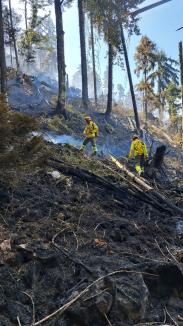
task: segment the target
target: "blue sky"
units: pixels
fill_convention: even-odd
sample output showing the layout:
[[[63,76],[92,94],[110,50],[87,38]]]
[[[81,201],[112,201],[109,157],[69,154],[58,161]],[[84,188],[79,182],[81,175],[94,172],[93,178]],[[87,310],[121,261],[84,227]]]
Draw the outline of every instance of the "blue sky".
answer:
[[[146,35],[156,43],[160,49],[164,50],[171,57],[178,60],[178,42],[183,39],[183,30],[176,32],[176,29],[183,26],[183,0],[173,0],[165,4],[140,15],[139,25],[141,30],[141,35]],[[67,69],[70,81],[72,81],[72,77],[77,68],[80,64],[80,55],[79,32],[78,21],[77,0],[75,0],[74,5],[70,8],[65,10],[64,15],[65,45],[65,53]],[[98,39],[96,47],[96,52],[99,59],[98,72],[102,79],[107,65],[107,49],[105,43]],[[137,81],[137,79],[133,72],[135,67],[134,62],[134,57],[135,49],[141,37],[142,36],[132,36],[127,42],[127,46],[129,54],[129,57],[133,75],[134,85]],[[121,70],[118,66],[114,66],[114,84],[122,83],[126,90],[128,88],[128,82],[126,72]],[[145,0],[142,6],[148,5],[158,1],[159,0]],[[18,0],[13,0],[12,2],[15,7],[23,9]],[[52,6],[52,16],[55,20],[54,8]],[[86,26],[87,33],[89,36],[89,26]]]
[[[140,15],[140,20],[139,24],[142,35],[146,35],[156,43],[160,49],[164,50],[168,55],[178,60],[178,42],[183,39],[183,30],[176,32],[176,29],[183,26],[183,0],[172,0],[172,1]],[[64,16],[65,42],[65,46],[67,70],[72,80],[72,75],[80,63],[80,57],[78,19],[77,6],[76,3],[73,7],[65,11]],[[134,57],[135,49],[141,37],[142,36],[132,36],[127,42],[127,44],[132,71],[134,70]],[[97,46],[97,51],[100,51],[100,67],[99,72],[103,79],[103,73],[106,68],[107,62],[106,53],[107,49],[103,42],[99,42],[101,47]],[[121,70],[119,67],[115,66],[114,71],[114,84],[121,83],[128,89],[128,84],[126,72]],[[142,6],[151,4],[155,2],[154,0],[146,0]],[[138,80],[133,75],[134,83]],[[88,32],[89,28],[87,28]]]

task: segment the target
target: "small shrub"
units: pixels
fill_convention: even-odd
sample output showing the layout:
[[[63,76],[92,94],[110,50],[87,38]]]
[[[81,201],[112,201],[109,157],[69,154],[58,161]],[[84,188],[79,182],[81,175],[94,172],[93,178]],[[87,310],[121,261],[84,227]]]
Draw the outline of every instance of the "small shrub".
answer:
[[[44,161],[45,154],[44,147],[44,143],[41,137],[31,137],[30,133],[38,129],[38,125],[37,121],[33,118],[23,114],[19,113],[12,112],[9,108],[3,95],[0,95],[0,184],[12,185],[16,183],[24,173],[28,172],[33,169],[33,166],[38,166],[38,160],[40,165],[40,159]]]

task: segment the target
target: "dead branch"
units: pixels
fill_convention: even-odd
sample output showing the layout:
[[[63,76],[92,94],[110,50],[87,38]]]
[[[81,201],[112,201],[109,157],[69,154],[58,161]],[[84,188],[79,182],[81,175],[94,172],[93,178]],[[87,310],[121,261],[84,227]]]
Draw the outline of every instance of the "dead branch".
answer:
[[[112,325],[106,314],[103,314],[108,324],[108,326],[112,326]]]
[[[103,177],[97,175],[87,170],[82,169],[74,166],[68,165],[67,166],[57,159],[49,158],[47,165],[53,168],[58,170],[58,171],[67,175],[70,175],[75,176],[86,182],[86,180],[91,183],[98,184],[107,189],[108,190],[112,191],[114,195],[118,200],[124,204],[125,202],[125,198],[130,195],[134,197],[143,202],[146,202],[154,207],[165,211],[169,211],[169,209],[165,207],[154,198],[142,190],[136,185],[132,184],[130,181],[125,178],[123,179],[132,186],[132,189],[130,189],[125,186],[118,186],[114,183],[110,182]],[[142,197],[139,196],[136,191],[140,192],[144,196]],[[113,173],[117,174],[115,170],[110,169],[114,172]],[[135,179],[132,181],[136,181],[136,177],[132,174]],[[152,188],[150,187],[150,189],[154,189]]]
[[[165,196],[154,190],[154,188],[150,186],[144,181],[136,176],[126,168],[126,166],[122,164],[111,155],[110,156],[111,160],[133,181],[143,188],[145,193],[145,191],[154,196],[160,201],[161,205],[163,204],[169,208],[171,212],[173,211],[178,213],[182,215],[183,217],[183,209],[182,209],[178,207],[174,204],[169,201]],[[154,200],[153,196],[151,199]]]
[[[32,296],[26,292],[22,291],[21,292],[27,296],[31,301],[32,305],[32,324],[36,323],[35,322],[35,306],[34,301]]]
[[[158,243],[156,239],[155,238],[155,242],[160,252],[166,260],[170,261],[171,263],[172,261],[172,259],[171,259],[165,255]]]
[[[175,320],[173,318],[168,311],[166,307],[165,308],[166,314],[167,314],[175,326],[179,326]]]
[[[68,259],[78,265],[82,266],[88,273],[92,275],[94,273],[91,269],[78,259],[76,259],[72,257],[71,258],[71,254],[66,252],[66,250],[62,249],[57,243],[56,245],[55,239],[59,236],[61,232],[57,233],[52,239],[52,242],[53,246],[63,253]]]
[[[104,178],[93,173],[87,170],[77,167],[69,165],[62,164],[62,161],[57,160],[50,158],[49,157],[49,162],[48,160],[47,165],[58,170],[58,171],[67,175],[72,175],[77,177],[86,182],[86,180],[91,183],[94,183],[99,184],[104,187],[117,193],[119,195],[124,197],[122,198],[125,198],[127,194],[133,195],[134,197],[135,193],[134,192],[130,190],[125,187],[119,187],[112,183],[108,181]]]
[[[8,226],[9,226],[9,225],[6,220],[1,213],[0,216],[5,224]]]
[[[21,323],[19,317],[17,315],[17,318],[18,326],[21,326]]]
[[[163,205],[159,203],[154,198],[152,202],[152,197],[147,193],[142,190],[138,185],[133,182],[129,181],[128,179],[118,172],[113,170],[113,169],[107,166],[103,163],[102,164],[103,166],[110,171],[114,173],[114,171],[116,175],[120,177],[120,179],[124,180],[126,182],[132,187],[136,190],[141,194],[143,194],[143,201],[149,203],[150,205],[156,207],[154,208],[159,208],[161,211],[162,209],[167,211],[168,210],[161,206]],[[138,199],[142,201],[142,198],[140,198]],[[148,200],[145,200],[146,199]]]
[[[170,256],[171,256],[177,267],[180,271],[182,274],[183,276],[183,266],[182,265],[170,251],[168,247],[166,245],[166,250],[167,250]]]
[[[157,277],[157,275],[145,272],[141,272],[132,270],[127,270],[121,269],[123,270],[118,270],[110,273],[106,275],[99,278],[93,282],[89,285],[82,291],[72,299],[55,311],[51,314],[45,317],[39,321],[33,324],[32,325],[32,326],[36,326],[40,325],[46,321],[54,317],[58,314],[62,315],[65,311],[88,292],[88,290],[99,282],[103,280],[108,277],[123,273],[127,273],[138,274],[142,275],[143,274]]]

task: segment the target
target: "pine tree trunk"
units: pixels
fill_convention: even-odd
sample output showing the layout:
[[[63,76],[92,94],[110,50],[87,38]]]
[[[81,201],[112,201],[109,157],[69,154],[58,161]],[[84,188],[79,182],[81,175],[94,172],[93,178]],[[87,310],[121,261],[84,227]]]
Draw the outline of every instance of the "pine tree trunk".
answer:
[[[6,63],[5,56],[4,39],[4,35],[3,22],[2,5],[2,0],[0,0],[0,77],[1,89],[1,93],[7,92],[6,91]]]
[[[28,25],[27,12],[27,0],[25,0],[25,9],[24,7],[25,13],[25,25],[27,31],[28,29]]]
[[[12,49],[10,40],[9,38],[10,48],[10,55],[11,67],[13,67],[13,62]]]
[[[94,91],[95,105],[97,109],[98,100],[97,97],[97,88],[96,71],[95,54],[94,36],[94,31],[93,26],[92,15],[90,19],[91,29],[91,38],[92,52],[92,56],[93,72],[93,77]]]
[[[144,99],[144,113],[145,123],[147,126],[147,118],[148,120],[147,116],[148,114],[147,110],[148,112],[147,107],[147,88],[146,90],[147,82],[147,71],[145,67],[144,74],[144,82],[145,86]]]
[[[140,131],[140,124],[138,112],[135,95],[132,78],[131,73],[131,71],[128,56],[126,45],[126,41],[125,40],[123,28],[120,16],[119,18],[120,26],[121,36],[121,40],[123,48],[126,65],[127,72],[128,76],[129,83],[131,96],[133,105],[134,114],[136,126],[137,131]]]
[[[58,74],[58,87],[59,85],[58,93],[57,112],[63,114],[66,119],[66,111],[65,107],[66,97],[66,84],[65,80],[66,76],[65,69],[65,63],[64,42],[64,34],[63,27],[62,10],[60,0],[54,0],[55,7],[56,23],[57,46],[57,54]]]
[[[86,50],[85,35],[85,19],[83,7],[83,0],[78,0],[78,5],[79,21],[80,39],[81,58],[81,64],[82,82],[82,97],[83,105],[85,109],[88,109],[88,85],[87,66]]]
[[[12,11],[11,0],[9,0],[9,4],[10,20],[11,28],[12,32],[12,36],[14,48],[15,56],[17,71],[18,73],[19,71],[19,65],[18,54],[16,41],[15,32],[13,24]]]
[[[161,83],[159,75],[158,77],[158,91],[159,105],[160,105],[159,110],[159,119],[160,123],[163,123],[164,107],[163,101],[161,97],[161,90],[162,92],[161,87]]]
[[[108,92],[107,105],[107,109],[105,114],[108,118],[109,117],[112,111],[112,102],[113,98],[112,94],[113,88],[113,47],[111,43],[109,41],[108,46]]]
[[[182,120],[181,133],[182,133],[181,137],[182,145],[182,150],[183,148],[183,49],[182,42],[179,42],[179,55],[180,71],[180,76],[181,92],[182,108]]]

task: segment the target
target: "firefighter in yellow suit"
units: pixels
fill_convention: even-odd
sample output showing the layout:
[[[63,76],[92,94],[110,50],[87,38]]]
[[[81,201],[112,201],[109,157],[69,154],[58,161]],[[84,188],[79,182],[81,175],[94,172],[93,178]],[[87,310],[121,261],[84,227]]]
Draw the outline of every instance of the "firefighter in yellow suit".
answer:
[[[92,145],[93,153],[93,155],[95,155],[97,154],[97,150],[96,139],[98,137],[99,129],[97,125],[92,121],[91,117],[87,116],[86,115],[85,120],[87,125],[84,130],[83,134],[86,136],[80,149],[82,151],[84,151],[89,143],[93,144]]]
[[[129,158],[134,158],[136,163],[135,168],[139,175],[140,175],[145,172],[144,171],[145,162],[148,158],[148,154],[146,144],[142,141],[139,139],[138,135],[134,135],[132,139],[132,141],[130,151]]]

